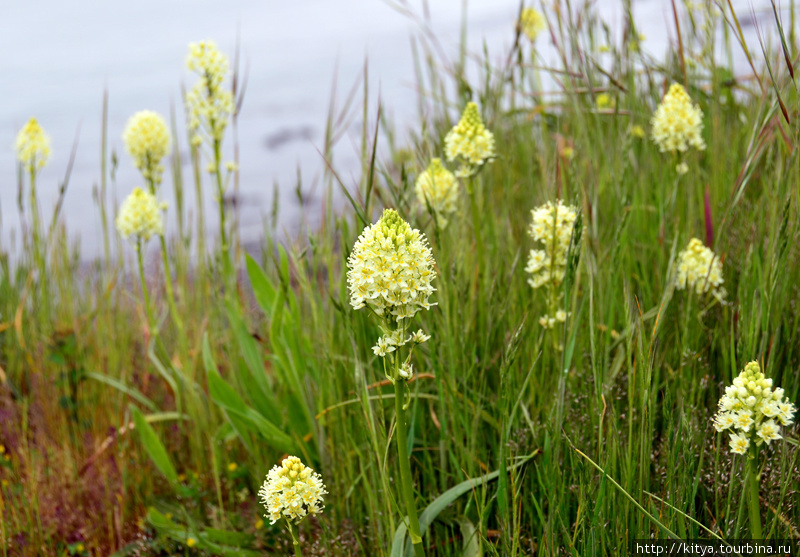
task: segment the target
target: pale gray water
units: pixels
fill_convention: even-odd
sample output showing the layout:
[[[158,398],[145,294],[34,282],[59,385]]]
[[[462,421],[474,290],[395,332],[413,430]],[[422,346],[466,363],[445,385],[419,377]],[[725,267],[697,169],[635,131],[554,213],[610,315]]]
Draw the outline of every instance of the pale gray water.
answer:
[[[239,128],[243,235],[251,241],[261,233],[263,217],[269,210],[275,182],[280,184],[280,226],[295,230],[303,217],[295,199],[294,189],[298,165],[308,189],[325,167],[316,148],[321,148],[334,71],[338,64],[340,100],[358,77],[368,55],[370,89],[374,102],[380,87],[382,102],[400,128],[414,116],[416,104],[410,37],[418,28],[408,19],[380,0],[299,0],[292,2],[269,0],[139,0],[135,2],[110,2],[106,0],[4,0],[0,13],[0,204],[2,215],[0,246],[10,249],[14,230],[19,229],[14,141],[18,128],[35,115],[52,139],[53,157],[41,174],[39,190],[43,213],[48,216],[66,167],[77,126],[81,124],[79,148],[63,212],[71,235],[80,238],[85,256],[97,255],[102,244],[99,213],[92,199],[92,190],[98,184],[102,95],[105,87],[109,93],[109,147],[117,152],[120,160],[115,187],[108,192],[113,206],[141,182],[123,147],[121,135],[128,117],[140,109],[151,109],[167,115],[172,101],[180,108],[180,84],[194,82],[184,67],[188,43],[211,38],[232,58],[238,37],[249,80]],[[479,53],[485,40],[492,58],[500,61],[511,45],[519,4],[517,0],[470,0],[468,8],[469,48]],[[645,49],[660,57],[667,48],[672,26],[670,0],[639,0],[634,3],[638,23],[646,35]],[[451,58],[456,56],[460,29],[462,0],[431,0],[431,25]],[[352,183],[359,171],[359,121],[337,150],[335,163],[346,182]],[[598,0],[605,16],[612,24],[622,17],[619,0]],[[215,231],[210,190],[206,199],[209,228]],[[761,21],[767,35],[772,33],[771,15],[766,13]],[[736,1],[738,13],[749,14],[749,1]],[[164,198],[171,200],[171,179],[166,176]],[[552,52],[543,37],[538,46],[545,56]],[[769,0],[754,0],[757,11],[769,5]],[[752,26],[747,26],[748,40],[757,46]],[[192,187],[188,188],[187,207],[193,206]]]

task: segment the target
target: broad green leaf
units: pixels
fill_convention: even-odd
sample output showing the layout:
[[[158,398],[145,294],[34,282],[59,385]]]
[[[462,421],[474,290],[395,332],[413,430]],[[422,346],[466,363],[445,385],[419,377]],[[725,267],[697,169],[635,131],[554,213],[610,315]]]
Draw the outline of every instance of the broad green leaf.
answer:
[[[473,523],[465,516],[456,517],[456,522],[459,524],[464,542],[462,557],[483,557],[480,535],[477,531]]]
[[[296,447],[293,439],[279,428],[269,421],[262,415],[249,406],[245,402],[223,378],[214,370],[207,372],[210,397],[225,411],[234,427],[239,429],[233,419],[235,417],[241,418],[247,423],[247,427],[257,433],[266,441],[278,449],[291,453]]]
[[[242,356],[252,381],[247,381],[248,395],[260,412],[271,421],[278,421],[277,403],[266,373],[260,348],[247,329],[241,317],[237,308],[229,307],[228,312],[229,320]]]
[[[419,517],[421,531],[424,537],[428,528],[440,513],[449,505],[466,493],[498,477],[500,472],[497,470],[478,478],[467,480],[448,490],[431,502]],[[398,526],[393,539],[391,557],[402,557],[405,553],[407,557],[413,557],[413,549],[410,543],[407,543],[405,521]],[[523,465],[539,452],[535,451],[506,470],[511,471]],[[405,552],[402,550],[405,544]]]
[[[225,405],[218,400],[226,394],[224,388],[217,389],[212,387],[212,383],[216,383],[218,377],[220,382],[222,380],[217,367],[210,350],[207,334],[203,337],[203,344],[202,348],[204,365],[206,370],[209,386],[209,393],[213,401],[217,404],[222,407],[223,411],[231,426],[251,454],[255,451],[250,436],[251,433],[256,434],[247,421],[243,420],[237,416],[232,416],[225,412]],[[229,403],[236,404],[235,398],[231,398]]]
[[[257,302],[268,318],[272,318],[272,313],[279,291],[273,287],[265,273],[250,255],[246,253],[246,267]]]
[[[167,452],[164,446],[159,439],[155,431],[138,408],[132,405],[130,407],[135,428],[138,433],[141,442],[151,459],[159,470],[167,479],[173,485],[177,484],[177,474],[170,460]]]

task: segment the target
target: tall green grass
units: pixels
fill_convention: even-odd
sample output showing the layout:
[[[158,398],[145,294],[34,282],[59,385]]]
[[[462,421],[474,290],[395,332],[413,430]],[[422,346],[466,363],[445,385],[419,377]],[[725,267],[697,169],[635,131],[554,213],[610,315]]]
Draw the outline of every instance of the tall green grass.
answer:
[[[757,360],[793,402],[800,400],[798,94],[792,66],[798,57],[793,13],[777,13],[766,35],[783,39],[776,52],[743,43],[738,16],[724,2],[693,11],[677,4],[679,44],[663,58],[646,54],[628,3],[622,41],[615,44],[592,4],[558,2],[546,11],[549,28],[537,41],[555,43],[558,57],[550,66],[520,32],[501,64],[465,49],[452,65],[425,24],[415,40],[419,114],[406,141],[387,121],[363,84],[362,181],[343,197],[335,164],[329,168],[323,221],[292,243],[265,236],[260,254],[245,257],[235,233],[230,243],[240,278],[235,292],[226,287],[216,237],[206,235],[201,199],[214,192],[194,149],[191,176],[181,174],[180,108],[173,113],[172,209],[178,232],[168,241],[176,308],[170,311],[155,241],[147,251],[149,287],[157,309],[157,327],[148,327],[129,247],[114,235],[104,201],[115,194],[114,167],[128,162],[103,144],[98,206],[106,232],[103,259],[82,272],[79,251],[66,240],[70,216],[58,215],[41,251],[13,262],[4,251],[0,276],[0,441],[8,458],[0,461],[0,545],[3,555],[86,554],[289,554],[286,532],[264,523],[255,494],[268,469],[290,452],[321,473],[329,491],[325,513],[302,526],[304,555],[401,555],[404,513],[391,443],[394,392],[371,348],[380,332],[366,314],[350,309],[345,261],[362,228],[390,206],[429,237],[438,268],[436,306],[416,320],[433,338],[416,350],[407,446],[428,556],[627,555],[631,539],[658,536],[742,538],[751,534],[743,496],[744,458],[734,458],[710,421],[722,390],[748,361]],[[497,142],[498,158],[473,180],[474,213],[463,183],[460,211],[443,230],[414,197],[413,180],[443,148],[443,138],[468,99],[477,101]],[[533,243],[527,233],[531,208],[558,197],[581,208],[581,225],[563,295],[571,317],[562,328],[546,332],[538,323],[549,302],[526,283],[525,262]],[[629,133],[632,126],[647,128],[654,108],[671,81],[682,82],[704,112],[706,151],[689,156],[690,172],[678,177],[674,161],[648,140]],[[761,478],[762,519],[767,537],[799,537],[797,428],[770,446]],[[723,262],[727,302],[721,305],[673,287],[676,254],[695,236],[711,242]],[[356,90],[336,109],[333,102],[322,153],[327,158],[358,102]],[[723,45],[702,26],[710,13],[722,19]],[[755,73],[735,76],[731,61],[745,51]],[[196,187],[198,207],[184,206],[186,187]],[[614,108],[597,108],[601,91],[614,99]],[[390,156],[379,156],[384,139],[390,140]]]

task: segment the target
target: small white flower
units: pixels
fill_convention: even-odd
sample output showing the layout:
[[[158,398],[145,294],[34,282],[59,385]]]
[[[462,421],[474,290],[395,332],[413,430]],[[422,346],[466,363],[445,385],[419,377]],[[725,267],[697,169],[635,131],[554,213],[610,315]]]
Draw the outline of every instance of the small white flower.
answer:
[[[735,424],[735,420],[733,415],[727,412],[723,412],[718,414],[715,418],[713,423],[716,430],[719,432],[729,428]]]
[[[413,333],[410,338],[410,341],[416,344],[420,344],[425,342],[431,338],[431,336],[424,333],[423,329],[419,329],[419,330]]]
[[[402,379],[409,380],[413,375],[413,365],[409,362],[404,362],[399,370],[399,374]]]
[[[376,345],[372,348],[375,355],[382,357],[384,357],[389,353],[395,351],[395,346],[389,343],[387,337],[381,337]]]
[[[778,427],[773,420],[769,420],[763,423],[762,423],[757,432],[758,437],[762,438],[768,445],[772,440],[776,440],[781,438]]]
[[[730,446],[731,452],[738,454],[745,455],[749,447],[750,443],[749,439],[745,435],[737,434],[730,434],[730,441],[731,439]]]

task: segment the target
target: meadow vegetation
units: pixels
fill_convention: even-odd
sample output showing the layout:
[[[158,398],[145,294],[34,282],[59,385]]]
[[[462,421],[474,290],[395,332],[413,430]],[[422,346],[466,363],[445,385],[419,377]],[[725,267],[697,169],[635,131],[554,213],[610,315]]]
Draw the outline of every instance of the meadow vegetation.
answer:
[[[795,67],[800,56],[794,8],[760,15],[762,43],[745,42],[742,17],[724,2],[674,2],[671,50],[650,54],[627,2],[623,30],[611,30],[599,16],[600,3],[557,0],[508,23],[514,47],[499,60],[465,49],[451,61],[422,17],[415,41],[419,118],[393,125],[371,98],[367,80],[330,115],[321,154],[329,160],[321,223],[282,243],[268,226],[259,249],[246,255],[227,196],[238,189],[236,158],[225,162],[242,104],[241,77],[211,42],[191,45],[185,109],[165,117],[139,112],[125,133],[129,153],[109,153],[106,138],[124,131],[104,128],[101,177],[94,201],[105,228],[104,253],[87,268],[77,246],[69,242],[69,214],[41,215],[36,197],[54,184],[37,183],[37,171],[46,161],[46,139],[31,127],[20,143],[21,256],[0,252],[0,554],[11,555],[202,555],[421,556],[626,555],[634,538],[800,538],[800,432],[791,415],[800,395],[800,117]],[[407,274],[402,298],[371,297],[375,281],[360,283],[368,294],[359,298],[348,269],[412,250],[416,263],[431,260],[432,275]],[[355,116],[363,120],[362,171],[358,183],[341,182],[331,150]],[[324,508],[280,514],[262,506],[300,476]],[[125,205],[112,209],[113,172],[114,164],[135,164],[142,172],[141,187]],[[202,199],[217,200],[219,231],[207,231]],[[201,203],[187,208],[183,192],[192,186]],[[556,46],[552,61],[538,54],[545,42]],[[389,243],[363,232],[375,223]]]

